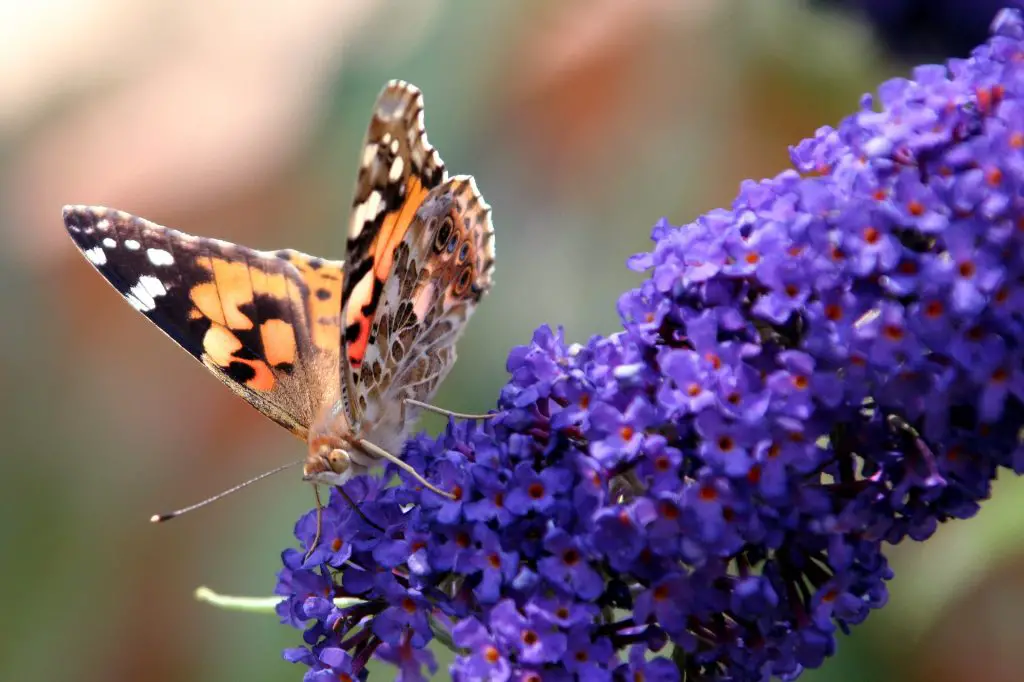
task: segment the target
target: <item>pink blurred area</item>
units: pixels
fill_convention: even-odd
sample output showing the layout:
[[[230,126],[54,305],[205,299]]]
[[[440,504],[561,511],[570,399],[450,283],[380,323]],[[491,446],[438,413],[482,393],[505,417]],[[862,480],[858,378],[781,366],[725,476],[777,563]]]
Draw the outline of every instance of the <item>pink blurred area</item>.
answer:
[[[563,324],[574,341],[616,329],[615,298],[641,277],[625,269],[625,258],[647,247],[651,224],[664,215],[678,225],[731,200],[741,179],[774,174],[787,165],[787,146],[856,108],[859,94],[903,68],[878,59],[864,31],[841,17],[815,14],[795,2],[757,4],[738,0],[669,0],[494,3],[300,0],[293,3],[248,1],[0,0],[0,230],[6,246],[0,254],[0,381],[4,390],[5,453],[0,462],[0,612],[0,679],[149,680],[300,679],[303,671],[280,660],[279,649],[302,642],[272,616],[223,612],[191,599],[200,583],[228,593],[268,595],[294,520],[313,503],[294,471],[163,527],[146,524],[149,514],[189,503],[305,453],[303,446],[232,395],[121,300],[78,254],[62,228],[63,203],[107,204],[176,228],[267,249],[289,247],[340,259],[358,151],[373,99],[388,78],[405,78],[424,89],[429,136],[453,172],[473,174],[494,210],[498,258],[495,290],[480,306],[460,347],[460,361],[436,401],[447,408],[476,412],[490,409],[505,378],[504,356],[542,323]],[[855,673],[863,663],[838,661]],[[883,641],[876,657],[893,656]]]

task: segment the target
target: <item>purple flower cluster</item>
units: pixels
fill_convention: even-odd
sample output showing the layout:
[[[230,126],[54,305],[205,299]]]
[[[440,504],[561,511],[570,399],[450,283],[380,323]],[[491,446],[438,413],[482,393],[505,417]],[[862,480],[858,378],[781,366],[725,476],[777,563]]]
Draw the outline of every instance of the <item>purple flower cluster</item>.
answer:
[[[1024,19],[1006,11],[997,17],[991,40],[968,59],[915,69],[913,80],[891,80],[836,129],[823,128],[791,151],[795,168],[767,181],[745,183],[731,209],[714,211],[683,227],[655,226],[653,251],[630,260],[651,277],[618,301],[624,330],[574,346],[546,327],[508,357],[509,382],[500,394],[498,417],[479,423],[454,423],[436,440],[422,435],[408,442],[403,458],[457,498],[444,500],[402,475],[401,487],[367,476],[344,486],[354,505],[332,490],[318,546],[304,559],[316,529],[312,511],[295,528],[303,548],[286,550],[277,590],[281,620],[305,631],[305,646],[285,655],[310,667],[305,680],[362,680],[371,654],[395,663],[401,681],[421,680],[436,665],[425,645],[434,638],[458,652],[449,672],[454,680],[731,680],[791,679],[834,653],[837,635],[887,601],[885,543],[927,538],[943,520],[973,516],[1000,466],[1024,472],[1024,405]],[[341,608],[332,600],[343,595],[362,600]]]

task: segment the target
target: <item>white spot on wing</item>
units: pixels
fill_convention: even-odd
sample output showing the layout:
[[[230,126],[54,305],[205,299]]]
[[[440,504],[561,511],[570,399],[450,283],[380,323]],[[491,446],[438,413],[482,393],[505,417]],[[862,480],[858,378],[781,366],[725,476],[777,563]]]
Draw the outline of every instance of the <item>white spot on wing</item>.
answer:
[[[148,298],[144,301],[133,295],[127,295],[126,299],[132,307],[139,311],[144,313],[153,310],[155,307],[155,300]]]
[[[142,275],[139,279],[139,284],[143,286],[151,295],[155,297],[166,295],[166,289],[163,283],[156,277],[149,275]]]
[[[363,304],[371,299],[372,287],[374,279],[372,270],[366,273],[356,284],[351,295],[350,301],[358,301],[361,305],[350,305],[347,311],[345,322],[346,326],[353,324],[360,313],[359,310]]]
[[[84,251],[85,254],[89,261],[98,266],[104,265],[108,260],[105,253],[101,247],[94,247]]]
[[[111,224],[109,220],[105,218],[100,220],[96,224],[96,228],[102,231],[106,231],[106,230],[110,229]]]
[[[149,248],[147,251],[147,257],[152,264],[156,266],[165,266],[173,264],[174,260],[171,254],[166,250],[154,248]]]
[[[404,160],[399,156],[394,158],[390,169],[388,178],[390,182],[397,182],[402,176],[404,168]]]
[[[102,242],[103,246],[107,248],[114,248],[116,245],[116,241],[113,239],[108,237],[103,239]]]
[[[355,237],[362,230],[363,226],[377,217],[383,207],[383,198],[379,191],[373,190],[364,202],[357,206],[353,212],[354,220],[354,227],[353,232],[350,236]]]
[[[132,306],[141,312],[147,312],[155,309],[155,299],[143,289],[142,285],[137,285],[131,288],[130,293],[127,299]]]
[[[413,299],[413,310],[419,320],[423,320],[427,314],[429,306],[434,303],[435,293],[435,280],[428,280],[426,286],[420,291],[415,293]]]
[[[137,250],[140,248],[140,244],[137,240],[129,239],[124,242],[125,247],[131,250]]]
[[[148,312],[152,310],[156,307],[156,303],[155,298],[166,294],[166,290],[160,280],[155,277],[148,275],[144,275],[139,278],[139,282],[130,289],[128,299],[131,305],[141,312]]]
[[[368,144],[364,147],[361,162],[361,167],[369,167],[376,155],[378,147],[376,144]]]

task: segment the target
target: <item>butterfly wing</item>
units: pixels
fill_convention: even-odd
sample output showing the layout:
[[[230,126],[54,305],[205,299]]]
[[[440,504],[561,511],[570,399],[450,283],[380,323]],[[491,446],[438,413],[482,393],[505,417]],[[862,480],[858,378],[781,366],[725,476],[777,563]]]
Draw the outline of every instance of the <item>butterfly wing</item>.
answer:
[[[362,412],[362,425],[367,439],[393,451],[399,447],[417,411],[401,407],[406,397],[428,403],[456,361],[455,345],[479,301],[492,285],[495,253],[490,211],[470,176],[454,176],[430,192],[412,220],[403,229],[403,237],[394,250],[390,272],[383,286],[373,323],[371,339],[359,370],[356,399]]]
[[[440,156],[427,140],[424,122],[422,94],[416,87],[403,81],[393,80],[387,84],[378,97],[365,138],[351,214],[346,253],[348,264],[343,287],[344,351],[349,370],[343,378],[346,416],[350,425],[358,423],[362,411],[349,397],[355,396],[360,369],[369,346],[376,341],[371,328],[379,306],[384,285],[390,275],[394,250],[428,192],[445,180],[448,175]]]
[[[233,390],[268,417],[303,439],[320,405],[336,401],[339,378],[342,262],[321,260],[292,250],[263,252],[219,240],[192,236],[122,212],[99,207],[69,206],[64,208],[65,225],[71,237],[92,265],[135,307]]]
[[[448,178],[441,157],[428,142],[424,126],[422,96],[415,87],[400,81],[391,81],[378,98],[365,143],[350,227],[343,297],[344,350],[349,370],[342,379],[348,423],[360,429],[362,435],[386,449],[397,447],[406,430],[401,411],[402,397],[428,401],[455,361],[454,344],[478,300],[490,287],[494,260],[493,231],[488,208],[471,177]]]

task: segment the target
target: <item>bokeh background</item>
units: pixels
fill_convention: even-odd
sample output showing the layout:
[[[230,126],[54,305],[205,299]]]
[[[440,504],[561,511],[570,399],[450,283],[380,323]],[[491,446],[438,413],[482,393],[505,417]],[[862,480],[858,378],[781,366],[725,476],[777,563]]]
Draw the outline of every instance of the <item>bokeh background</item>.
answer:
[[[280,660],[279,649],[299,643],[301,634],[266,616],[220,611],[191,599],[198,584],[233,594],[268,595],[295,520],[313,501],[293,471],[163,527],[147,524],[148,515],[189,503],[304,453],[301,445],[224,389],[121,300],[75,251],[59,220],[62,203],[109,204],[188,231],[268,249],[286,246],[339,259],[360,144],[374,98],[386,79],[401,76],[424,89],[429,135],[453,172],[474,174],[494,210],[499,255],[495,289],[480,307],[460,347],[460,361],[435,402],[452,409],[478,411],[491,407],[504,380],[504,356],[542,323],[562,324],[573,341],[616,330],[616,296],[640,280],[623,265],[629,255],[647,248],[650,226],[663,215],[678,225],[731,200],[741,180],[772,175],[787,166],[787,146],[855,110],[860,94],[917,63],[967,54],[1002,0],[589,0],[504,2],[345,0],[46,0],[0,0],[0,585],[0,680],[183,681],[300,679],[303,670]],[[839,656],[805,680],[1019,681],[1024,658],[1024,485],[1004,479],[976,519],[946,526],[930,542],[894,547],[891,604],[840,642]]]

